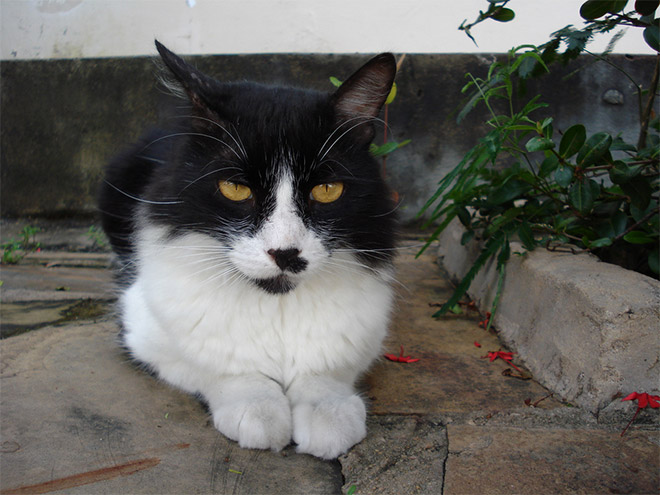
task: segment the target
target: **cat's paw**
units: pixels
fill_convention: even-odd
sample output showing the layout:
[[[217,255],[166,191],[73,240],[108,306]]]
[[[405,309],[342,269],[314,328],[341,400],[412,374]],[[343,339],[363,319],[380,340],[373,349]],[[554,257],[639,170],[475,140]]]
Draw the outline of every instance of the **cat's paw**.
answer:
[[[334,397],[323,400],[317,403],[299,403],[293,409],[293,439],[297,446],[297,452],[310,454],[325,459],[333,459],[346,452],[354,445],[366,437],[366,410],[363,401],[356,395],[346,397]]]
[[[271,398],[224,405],[213,411],[213,419],[215,427],[227,437],[238,442],[241,447],[246,448],[281,450],[290,443],[292,434],[292,420],[290,406],[285,396],[278,398]]]

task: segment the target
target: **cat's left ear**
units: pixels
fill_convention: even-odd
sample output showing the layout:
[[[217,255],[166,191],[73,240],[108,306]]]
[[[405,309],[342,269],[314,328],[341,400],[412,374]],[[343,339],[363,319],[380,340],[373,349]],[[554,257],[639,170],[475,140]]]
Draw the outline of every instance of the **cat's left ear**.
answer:
[[[389,94],[396,74],[396,59],[391,53],[383,53],[371,59],[344,82],[332,96],[336,117],[339,123],[349,124],[355,122],[355,135],[366,141],[373,139],[374,131],[372,121],[377,117]]]

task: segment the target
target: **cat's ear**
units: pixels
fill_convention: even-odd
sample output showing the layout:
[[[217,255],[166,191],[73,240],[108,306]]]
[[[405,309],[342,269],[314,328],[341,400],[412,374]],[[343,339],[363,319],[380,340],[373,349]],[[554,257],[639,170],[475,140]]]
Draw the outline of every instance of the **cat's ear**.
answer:
[[[180,85],[183,91],[178,87],[167,84],[170,89],[176,94],[185,93],[192,104],[194,114],[205,119],[217,120],[219,116],[210,108],[209,103],[210,96],[217,85],[216,81],[210,77],[204,74],[162,45],[159,41],[155,40],[156,47],[163,61],[176,80],[175,85]]]
[[[374,131],[372,121],[377,117],[389,94],[396,74],[396,61],[392,53],[383,53],[371,59],[346,80],[338,89],[332,97],[336,117],[339,123],[349,124],[355,122],[354,135],[360,139],[366,141],[373,139]]]

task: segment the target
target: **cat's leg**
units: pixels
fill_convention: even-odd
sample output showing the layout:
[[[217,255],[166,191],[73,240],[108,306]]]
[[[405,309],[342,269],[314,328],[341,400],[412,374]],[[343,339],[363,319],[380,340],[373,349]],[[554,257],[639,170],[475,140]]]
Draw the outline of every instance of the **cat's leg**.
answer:
[[[297,452],[310,454],[325,459],[333,459],[343,453],[366,436],[366,410],[364,402],[354,389],[353,380],[347,381],[327,376],[296,376],[286,392],[291,402],[293,421],[293,440],[298,445]]]
[[[206,387],[202,392],[209,404],[215,427],[227,437],[238,442],[241,447],[280,450],[290,444],[292,433],[292,421],[290,404],[279,383],[260,374],[225,376]]]

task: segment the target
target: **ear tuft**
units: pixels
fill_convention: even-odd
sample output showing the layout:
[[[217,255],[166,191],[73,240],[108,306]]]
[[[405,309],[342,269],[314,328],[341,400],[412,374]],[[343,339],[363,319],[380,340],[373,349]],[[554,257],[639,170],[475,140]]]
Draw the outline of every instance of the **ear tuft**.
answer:
[[[215,80],[204,74],[172,52],[155,39],[156,47],[164,63],[174,79],[169,78],[165,75],[161,76],[161,81],[167,89],[171,91],[175,96],[187,97],[192,105],[192,127],[204,129],[210,121],[220,123],[221,119],[218,96],[218,90],[220,86]]]
[[[370,119],[374,118],[378,115],[390,92],[396,73],[396,62],[394,56],[390,53],[383,53],[371,59],[351,76],[341,85],[333,96],[336,115],[340,121],[345,121],[359,117]]]
[[[213,80],[198,70],[168,49],[156,39],[155,44],[162,60],[176,80],[177,84],[164,78],[164,85],[176,95],[183,95],[178,85],[182,87],[192,103],[196,107],[205,106],[208,93],[213,84]]]

